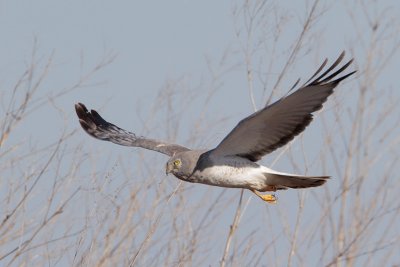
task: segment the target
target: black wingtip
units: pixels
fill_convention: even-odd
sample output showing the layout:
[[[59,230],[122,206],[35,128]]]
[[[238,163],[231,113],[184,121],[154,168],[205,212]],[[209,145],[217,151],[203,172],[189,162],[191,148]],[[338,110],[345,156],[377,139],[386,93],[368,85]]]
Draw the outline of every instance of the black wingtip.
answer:
[[[96,110],[91,110],[89,111],[84,104],[78,102],[78,103],[75,104],[75,110],[77,115],[80,120],[80,121],[84,121],[90,128],[94,128],[90,126],[97,125],[104,125],[108,124],[108,122],[102,118]]]
[[[304,83],[303,87],[307,85],[311,80],[321,72],[328,62],[328,60],[326,57],[325,60],[323,62],[314,74]]]
[[[79,103],[79,102],[75,104],[75,109],[77,116],[81,119],[85,117],[88,112],[88,111],[85,105],[81,103]]]
[[[85,131],[89,133],[89,131],[95,129],[96,127],[95,121],[94,123],[91,113],[88,110],[84,104],[78,102],[78,103],[75,104],[75,110],[77,115],[79,119],[79,122],[81,126]]]
[[[345,79],[357,72],[358,71],[353,71],[333,81],[331,82],[336,85],[338,84]]]
[[[307,82],[306,86],[309,86],[325,84],[329,83],[335,85],[336,85],[342,81],[356,72],[357,71],[353,71],[341,77],[338,78],[336,77],[349,67],[352,63],[354,59],[351,59],[346,63],[332,73],[331,73],[343,60],[345,56],[345,51],[343,51],[332,65],[315,79],[313,78],[322,70],[321,66],[318,70]],[[308,83],[312,78],[314,80],[310,82],[311,83]],[[322,66],[326,65],[325,64],[325,60],[323,64]]]
[[[85,121],[86,120],[79,119],[79,122],[82,128],[87,132],[92,129],[94,128],[92,127],[90,127],[92,126]]]
[[[98,125],[104,125],[109,124],[106,120],[101,117],[97,111],[92,109],[90,113],[91,113],[91,117],[95,124]]]

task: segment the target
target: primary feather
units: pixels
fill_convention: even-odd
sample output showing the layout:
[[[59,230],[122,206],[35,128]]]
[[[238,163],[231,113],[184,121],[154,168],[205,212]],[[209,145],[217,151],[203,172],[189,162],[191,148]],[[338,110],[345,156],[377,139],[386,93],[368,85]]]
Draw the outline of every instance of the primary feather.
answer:
[[[352,59],[336,71],[331,73],[340,63],[344,56],[344,51],[337,60],[326,71],[316,78],[288,96],[285,97],[242,120],[237,125],[222,141],[214,150],[213,154],[221,156],[231,155],[235,155],[247,158],[253,161],[258,161],[265,155],[288,143],[296,136],[302,132],[309,125],[313,118],[312,113],[322,108],[322,105],[333,92],[333,90],[340,82],[354,73],[353,71],[337,79],[337,75],[341,73],[351,64]],[[311,79],[321,72],[326,63],[326,61],[311,78]]]

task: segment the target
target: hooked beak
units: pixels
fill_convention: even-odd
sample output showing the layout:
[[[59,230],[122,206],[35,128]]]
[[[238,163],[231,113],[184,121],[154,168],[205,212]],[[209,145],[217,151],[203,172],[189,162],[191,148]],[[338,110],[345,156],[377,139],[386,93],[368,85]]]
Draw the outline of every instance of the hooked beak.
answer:
[[[172,172],[173,168],[171,164],[170,165],[168,161],[166,164],[166,175],[170,174]]]

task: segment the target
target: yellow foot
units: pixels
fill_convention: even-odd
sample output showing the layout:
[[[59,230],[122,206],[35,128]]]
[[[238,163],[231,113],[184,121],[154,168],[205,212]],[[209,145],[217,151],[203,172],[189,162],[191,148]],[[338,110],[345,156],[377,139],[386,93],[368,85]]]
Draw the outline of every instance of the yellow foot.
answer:
[[[277,202],[277,200],[274,194],[268,194],[260,196],[261,199],[271,204],[276,204]]]
[[[258,192],[255,190],[251,190],[252,192],[262,199],[262,200],[271,204],[276,204],[277,202],[277,197],[276,199],[275,195],[271,194],[267,194],[263,195]]]

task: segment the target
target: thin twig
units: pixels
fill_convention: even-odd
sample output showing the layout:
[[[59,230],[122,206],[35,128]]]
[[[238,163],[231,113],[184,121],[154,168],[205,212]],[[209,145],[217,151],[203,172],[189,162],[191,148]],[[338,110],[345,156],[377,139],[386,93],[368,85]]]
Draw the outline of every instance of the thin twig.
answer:
[[[291,53],[277,79],[269,97],[265,104],[267,104],[270,102],[273,94],[279,85],[286,72],[289,67],[293,62],[295,60],[296,56],[300,49],[303,41],[311,25],[311,23],[314,18],[314,14],[317,9],[317,6],[319,2],[319,0],[315,0],[304,24],[303,29],[298,38],[293,49],[292,49]]]
[[[144,247],[148,242],[155,231],[156,230],[162,216],[163,215],[168,203],[169,203],[172,198],[176,193],[180,187],[182,183],[182,181],[180,181],[173,192],[171,193],[163,207],[162,211],[159,213],[154,223],[150,228],[147,233],[145,238],[141,244],[138,250],[131,259],[129,265],[131,267],[135,265],[137,259]]]
[[[241,189],[240,197],[232,225],[230,227],[229,233],[227,238],[225,247],[224,252],[222,258],[221,257],[220,267],[224,267],[226,263],[227,256],[229,252],[231,241],[236,230],[239,224],[241,216],[241,209],[244,191],[244,189]]]

